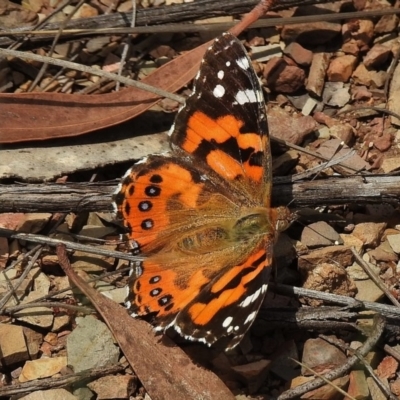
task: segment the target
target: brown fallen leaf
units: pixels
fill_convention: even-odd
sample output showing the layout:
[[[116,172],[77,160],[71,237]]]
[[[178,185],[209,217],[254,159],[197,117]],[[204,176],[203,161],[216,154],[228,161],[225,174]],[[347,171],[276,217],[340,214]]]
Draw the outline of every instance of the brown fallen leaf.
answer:
[[[139,115],[157,103],[161,99],[157,95],[132,87],[121,91],[99,95],[86,95],[51,93],[40,93],[0,94],[0,143],[12,143],[68,137],[72,137],[120,123]],[[175,92],[194,78],[205,50],[211,45],[210,41],[180,56],[159,68],[140,82],[171,92]]]
[[[234,399],[233,395],[220,379],[210,371],[204,369],[197,365],[177,346],[166,336],[156,335],[153,329],[149,324],[142,320],[132,318],[123,307],[115,303],[92,288],[77,275],[72,268],[67,257],[65,245],[58,245],[57,250],[57,255],[61,266],[71,282],[77,286],[91,301],[103,318],[112,332],[125,356],[150,396],[154,400],[196,399],[211,400],[223,399],[225,400]]]
[[[72,137],[102,128],[108,127],[135,117],[151,107],[161,99],[157,95],[135,88],[131,87],[119,92],[108,93],[110,94],[81,96],[72,94],[44,93],[0,94],[0,120],[3,124],[0,128],[0,143],[14,143],[27,141],[42,140],[64,137]],[[174,92],[189,82],[196,74],[205,51],[213,41],[209,41],[167,63],[141,81],[144,83],[170,92]],[[240,22],[230,29],[231,33],[237,36],[245,29],[263,15],[279,1],[277,0],[261,0],[250,13],[246,14]]]

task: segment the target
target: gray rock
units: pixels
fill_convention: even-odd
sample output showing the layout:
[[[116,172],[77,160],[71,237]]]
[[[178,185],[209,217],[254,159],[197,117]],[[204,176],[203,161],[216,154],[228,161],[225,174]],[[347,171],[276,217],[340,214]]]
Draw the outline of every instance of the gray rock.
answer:
[[[330,225],[323,221],[319,221],[308,226],[304,228],[302,234],[301,238],[301,242],[310,248],[317,248],[323,246],[329,246],[335,244],[343,244],[343,242],[339,235]]]
[[[114,344],[114,340],[113,336],[106,325],[92,316],[88,316],[81,318],[75,318],[78,325],[76,329],[67,337],[67,349],[68,363],[74,370],[74,372],[80,372],[85,370],[117,363],[120,351],[118,347]]]

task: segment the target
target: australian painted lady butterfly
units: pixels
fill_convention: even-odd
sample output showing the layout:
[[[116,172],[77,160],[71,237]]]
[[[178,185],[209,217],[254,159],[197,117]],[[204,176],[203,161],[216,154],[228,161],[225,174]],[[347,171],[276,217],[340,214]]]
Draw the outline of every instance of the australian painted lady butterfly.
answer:
[[[123,178],[114,197],[117,216],[123,220],[135,252],[145,256],[144,260],[134,266],[129,283],[127,304],[133,316],[150,316],[152,324],[161,332],[172,326],[183,336],[189,339],[211,344],[223,337],[230,339],[227,349],[236,346],[254,321],[265,295],[272,262],[272,250],[278,231],[290,217],[287,208],[270,208],[272,176],[270,148],[265,107],[261,87],[244,47],[233,35],[227,33],[216,39],[205,54],[194,85],[193,93],[180,110],[170,131],[171,153],[162,155],[152,155],[138,162]]]

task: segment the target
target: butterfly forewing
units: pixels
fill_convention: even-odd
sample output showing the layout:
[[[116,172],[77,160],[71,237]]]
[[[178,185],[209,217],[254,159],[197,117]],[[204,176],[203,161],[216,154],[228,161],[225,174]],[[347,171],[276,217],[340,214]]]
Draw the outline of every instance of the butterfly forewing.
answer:
[[[270,172],[270,160],[266,156],[270,150],[265,106],[261,87],[250,60],[243,46],[236,38],[229,34],[225,34],[215,40],[212,46],[206,53],[195,81],[193,94],[189,97],[185,105],[180,111],[171,132],[171,138],[172,144],[191,154],[200,162],[204,162],[225,179],[251,181],[250,186],[254,187],[254,182],[264,186],[258,189],[258,195],[268,190],[271,181]]]

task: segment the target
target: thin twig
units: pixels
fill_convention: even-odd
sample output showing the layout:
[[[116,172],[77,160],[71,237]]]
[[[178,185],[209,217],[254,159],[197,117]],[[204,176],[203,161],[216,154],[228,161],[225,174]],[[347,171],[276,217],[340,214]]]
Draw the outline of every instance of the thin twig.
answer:
[[[303,363],[299,361],[292,358],[290,358],[292,361],[306,369],[306,370],[310,372],[315,376],[323,380],[326,384],[331,386],[340,393],[347,399],[353,400],[357,400],[346,392],[333,382],[325,378],[324,375],[320,374],[314,370]]]
[[[364,343],[358,350],[358,353],[364,356],[375,346],[384,331],[385,325],[385,319],[377,313],[374,317],[374,330]],[[284,400],[296,398],[312,390],[314,390],[324,385],[325,381],[320,378],[317,378],[312,381],[308,382],[293,389],[288,390],[278,397],[278,400]],[[345,374],[358,362],[359,358],[355,355],[348,358],[348,360],[342,365],[334,369],[330,372],[324,375],[325,379],[332,381]]]
[[[328,342],[340,348],[345,352],[350,352],[348,353],[353,354],[358,357],[359,361],[363,364],[365,368],[384,394],[391,400],[399,400],[395,397],[394,397],[389,388],[384,385],[384,384],[375,373],[372,367],[367,361],[364,356],[361,355],[358,351],[353,349],[349,346],[340,341],[328,336],[324,335],[318,335],[322,338]]]
[[[94,69],[90,67],[64,60],[56,59],[50,57],[18,51],[5,49],[0,49],[0,56],[8,56],[48,63],[54,65],[79,71],[106,78],[120,82],[126,85],[135,87],[141,90],[147,91],[161,97],[165,97],[183,104],[185,101],[183,97],[179,96],[143,83],[142,82],[133,80],[125,77],[121,77],[116,74],[110,73],[106,71]]]
[[[388,95],[390,83],[392,81],[394,73],[399,61],[400,55],[400,48],[398,47],[394,55],[393,59],[389,68],[387,74],[384,87],[384,92],[386,100],[388,100]],[[400,117],[396,117],[399,118],[400,120]]]
[[[399,362],[400,362],[400,352],[386,344],[384,346],[384,351],[394,358]]]
[[[392,392],[391,394],[390,388],[387,387],[376,374],[370,364],[365,360],[365,356],[361,355],[358,350],[354,351],[353,349],[353,352],[358,359],[363,365],[382,392],[383,392],[387,399],[394,400],[398,400],[398,397],[394,396]]]
[[[16,239],[23,240],[36,243],[45,244],[53,247],[63,243],[66,246],[68,250],[77,250],[86,252],[92,254],[102,255],[115,258],[122,259],[130,261],[142,261],[143,257],[138,256],[134,256],[130,254],[117,251],[106,250],[101,248],[87,245],[83,245],[78,243],[70,242],[59,239],[51,238],[41,235],[32,234],[26,233],[18,233],[12,230],[0,228],[0,236]]]
[[[47,15],[32,28],[30,32],[25,32],[29,35],[25,35],[16,42],[13,43],[10,47],[10,49],[16,50],[31,38],[31,36],[36,34],[41,27],[45,26],[48,21],[53,17],[60,12],[73,1],[71,0],[66,0],[66,1],[60,4],[54,11]],[[56,33],[55,31],[52,36]]]
[[[291,177],[293,182],[296,181],[305,179],[314,174],[314,180],[318,176],[320,172],[328,168],[332,167],[336,165],[340,165],[349,158],[355,154],[355,150],[350,150],[340,157],[335,157],[335,154],[333,154],[330,161],[327,161],[315,167],[311,168],[306,171],[292,175]]]
[[[96,29],[65,29],[62,35],[87,36],[89,35],[132,34],[136,33],[141,34],[172,33],[189,33],[215,31],[224,31],[228,30],[234,26],[235,22],[227,23],[192,24],[182,23],[176,23],[147,26],[137,26],[133,28],[127,27],[100,28]],[[300,24],[306,24],[314,22],[345,20],[360,18],[365,18],[376,17],[385,15],[400,14],[400,9],[386,8],[386,9],[339,13],[322,14],[314,15],[261,19],[251,25],[251,28],[273,27],[285,25]],[[33,36],[38,35],[48,35],[52,37],[56,34],[57,30],[51,29],[46,29],[37,31],[27,28],[19,29],[3,30],[0,31],[0,37],[13,36],[22,36],[28,33]],[[128,13],[124,13],[129,17],[125,21],[130,19]]]
[[[95,309],[83,306],[78,306],[64,303],[60,302],[40,302],[36,301],[34,302],[21,304],[17,306],[8,307],[3,310],[2,314],[8,314],[13,315],[19,311],[31,308],[42,307],[53,308],[55,307],[62,308],[76,312],[84,313],[89,314],[95,313]]]
[[[4,296],[0,301],[0,312],[4,307],[7,303],[11,297],[22,283],[29,273],[42,252],[42,248],[40,247],[34,254],[26,267],[24,271],[19,278],[15,283],[12,289],[4,295]]]
[[[57,80],[59,76],[60,76],[65,72],[65,68],[61,68],[61,69],[57,71],[45,85],[44,87],[40,87],[39,90],[39,91],[44,92],[49,88],[52,83]],[[82,49],[83,46],[79,46],[77,49],[75,54],[71,55],[70,60],[71,62],[78,58]],[[72,78],[71,80],[70,78],[70,82],[73,82]],[[63,88],[63,90],[65,86],[64,84]]]
[[[95,379],[103,376],[115,374],[124,371],[125,367],[119,364],[117,365],[107,366],[84,371],[55,378],[44,378],[33,382],[15,383],[10,386],[0,386],[0,397],[8,397],[14,395],[40,390],[51,389],[58,387],[64,387],[75,383],[85,379]]]
[[[382,281],[375,273],[365,261],[363,260],[354,247],[351,247],[351,250],[357,262],[367,274],[376,285],[378,286],[380,290],[382,290],[387,297],[396,307],[400,307],[400,303],[398,301],[393,295]]]
[[[355,107],[346,108],[344,109],[339,111],[335,114],[336,116],[349,113],[354,112],[361,110],[371,110],[385,114],[387,114],[396,118],[400,119],[400,115],[388,109],[374,106],[357,106]]]
[[[385,316],[398,319],[400,316],[400,309],[394,306],[372,302],[357,300],[351,297],[322,292],[314,290],[279,284],[269,284],[269,287],[274,289],[275,292],[280,294],[302,296],[325,301],[329,303],[337,304],[351,308],[362,309],[374,311]]]
[[[107,277],[114,275],[120,274],[131,270],[131,267],[125,267],[127,268],[122,268],[116,271],[113,271],[105,273],[90,279],[86,280],[86,283],[90,283],[95,282],[102,280]],[[68,291],[72,290],[73,289],[72,285],[62,289],[48,294],[34,300],[36,302],[47,301],[48,299],[52,299],[59,295]],[[32,304],[30,303],[24,303],[27,304]]]
[[[80,0],[74,7],[72,11],[60,25],[59,29],[57,33],[54,38],[49,51],[48,52],[48,57],[52,57],[54,52],[55,47],[58,41],[61,36],[63,30],[68,23],[76,13],[81,6],[83,5],[86,0]],[[45,73],[49,64],[47,62],[42,64],[41,68],[36,76],[34,80],[29,87],[27,91],[32,92],[35,88]]]
[[[126,42],[124,45],[120,61],[120,63],[118,71],[118,75],[121,76],[125,63],[126,58],[128,54],[128,51],[130,48],[132,40],[131,39],[131,35],[126,36]],[[132,4],[132,17],[130,27],[134,28],[136,24],[136,0],[131,0]],[[120,82],[116,82],[116,91],[119,91],[120,87]]]
[[[277,143],[311,156],[325,161],[329,163],[331,160],[331,158],[307,149],[291,143],[271,135],[271,140]],[[335,161],[335,165],[336,165],[346,168],[356,173],[360,172],[359,169],[354,168],[354,166],[347,164],[342,161],[341,156],[337,163]],[[297,175],[292,176],[287,178],[291,180],[289,181],[293,181],[302,179],[301,177],[297,177]],[[343,158],[346,159],[346,157]]]

